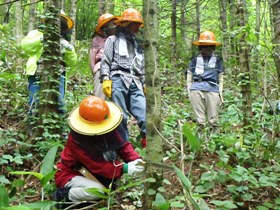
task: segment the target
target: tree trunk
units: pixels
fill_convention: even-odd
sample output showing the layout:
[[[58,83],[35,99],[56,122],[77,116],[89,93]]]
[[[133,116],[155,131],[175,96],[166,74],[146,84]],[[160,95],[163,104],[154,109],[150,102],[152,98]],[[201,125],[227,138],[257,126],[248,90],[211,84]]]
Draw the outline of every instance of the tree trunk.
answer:
[[[256,86],[258,86],[260,84],[259,75],[259,69],[260,65],[259,60],[259,50],[258,50],[260,35],[260,0],[256,0],[256,21],[255,32],[257,40],[256,41],[255,47],[253,48],[252,57],[252,87],[253,89],[257,89]],[[257,94],[259,94],[258,92]]]
[[[46,14],[49,13],[51,17],[58,17],[54,18],[45,17],[45,23],[46,27],[44,30],[44,51],[42,56],[43,58],[43,64],[44,68],[41,74],[41,96],[40,105],[39,116],[42,116],[45,112],[45,114],[53,112],[54,113],[58,113],[58,102],[59,78],[61,74],[60,71],[61,60],[60,45],[60,23],[59,19],[60,7],[60,0],[51,0],[46,3]]]
[[[230,55],[232,62],[232,66],[231,64],[232,69],[231,70],[233,77],[235,79],[238,73],[238,69],[237,67],[239,62],[238,61],[239,58],[237,46],[238,41],[236,37],[234,36],[230,36]],[[236,3],[233,1],[235,0],[230,0],[228,1],[229,5],[229,31],[234,31],[236,26],[239,24],[237,24],[237,20],[238,18],[234,16],[237,14],[236,7]]]
[[[186,11],[186,6],[189,1],[190,0],[182,0],[181,6],[180,11],[181,9],[181,15],[180,19],[181,23],[181,31],[183,42],[182,41],[183,47],[183,49],[186,50],[190,48],[189,44],[188,44],[189,42],[187,38],[187,28],[186,13],[185,15]]]
[[[4,7],[5,9],[4,14],[4,18],[3,23],[9,23],[10,15],[10,9],[12,5],[12,3],[8,3],[11,1],[9,0],[5,0],[6,3]]]
[[[200,1],[198,0],[196,0],[196,6],[195,4],[196,12],[196,29],[197,37],[201,36],[200,35],[201,30],[200,15]]]
[[[239,81],[241,81],[241,91],[243,100],[242,101],[243,106],[242,107],[244,115],[243,119],[243,123],[245,127],[246,126],[249,125],[251,114],[251,107],[252,103],[251,98],[250,71],[249,60],[249,48],[246,42],[246,31],[241,31],[241,36],[239,40],[239,56],[240,68]],[[246,19],[247,19],[246,0],[239,0],[237,4],[237,14],[239,22],[239,27],[244,27],[247,23]]]
[[[29,9],[29,18],[28,27],[28,31],[30,31],[34,30],[35,27],[34,27],[36,20],[36,16],[35,12],[36,8],[35,0],[31,0],[30,2]]]
[[[271,3],[272,14],[273,18],[272,20],[274,32],[274,36],[272,42],[274,45],[273,53],[273,57],[275,64],[277,72],[278,83],[278,87],[279,89],[280,81],[280,42],[280,1],[278,0],[276,0]]]
[[[144,39],[145,61],[146,80],[147,92],[147,153],[146,158],[155,162],[161,162],[163,157],[162,139],[159,134],[161,130],[161,90],[159,78],[158,57],[158,33],[159,29],[157,15],[158,15],[157,0],[149,1],[143,0],[143,15],[145,24],[144,31]],[[144,201],[144,209],[151,209],[152,203],[155,197],[155,194],[151,195],[148,194],[148,190],[152,189],[156,192],[158,192],[158,187],[161,186],[162,180],[162,174],[158,175],[152,167],[148,163],[147,168],[147,177],[152,177],[156,179],[156,183],[149,183],[145,186]]]
[[[17,41],[17,45],[20,45],[20,42],[23,36],[22,21],[22,14],[21,1],[17,1],[16,3],[15,1],[15,17],[16,21],[15,32],[16,39]]]
[[[227,9],[227,4],[226,0],[221,0],[220,3],[220,14],[222,29],[222,35],[223,45],[222,49],[223,59],[225,62],[226,73],[232,73],[228,71],[231,69],[229,68],[227,68],[227,63],[229,59],[230,43],[229,41],[227,19],[227,14],[226,7]]]
[[[75,25],[76,21],[77,7],[77,0],[71,0],[70,3],[71,7],[70,5],[71,10],[70,8],[70,12],[69,14],[71,18],[72,18],[74,22],[74,26],[72,32],[71,39],[71,43],[74,45],[76,38],[76,23]]]
[[[171,63],[174,69],[175,68],[176,68],[176,54],[177,48],[176,50],[177,44],[177,37],[176,33],[177,27],[177,23],[176,19],[177,13],[177,0],[172,0],[172,6],[171,23],[171,33],[172,31],[171,39],[172,37],[171,46]]]
[[[114,14],[114,4],[113,0],[98,0],[99,10],[99,16],[105,13],[109,13]]]

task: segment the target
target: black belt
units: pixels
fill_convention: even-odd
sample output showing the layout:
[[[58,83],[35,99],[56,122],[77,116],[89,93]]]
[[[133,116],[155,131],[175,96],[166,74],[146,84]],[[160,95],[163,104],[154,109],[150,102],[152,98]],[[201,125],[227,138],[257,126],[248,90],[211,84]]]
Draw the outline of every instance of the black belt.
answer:
[[[206,79],[199,77],[201,78],[195,79],[192,80],[195,82],[204,82],[202,81],[211,82],[217,83],[217,80],[211,79]]]
[[[120,67],[120,68],[110,70],[113,71],[121,71],[129,73],[133,75],[135,75],[135,72],[130,70],[131,69],[128,69]],[[137,75],[136,74],[136,76],[137,76]]]

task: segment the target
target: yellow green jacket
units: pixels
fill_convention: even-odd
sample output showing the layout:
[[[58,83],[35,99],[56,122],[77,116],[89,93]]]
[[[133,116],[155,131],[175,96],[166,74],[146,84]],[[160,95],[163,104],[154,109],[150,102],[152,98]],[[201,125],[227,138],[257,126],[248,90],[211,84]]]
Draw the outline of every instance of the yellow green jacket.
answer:
[[[25,73],[27,75],[34,75],[36,72],[37,68],[37,64],[43,52],[43,42],[42,44],[43,37],[43,33],[37,30],[32,30],[21,41],[21,46],[24,52],[29,56],[28,60],[26,64]],[[74,69],[77,62],[77,55],[73,46],[65,40],[63,39],[60,40],[63,59],[67,67]]]

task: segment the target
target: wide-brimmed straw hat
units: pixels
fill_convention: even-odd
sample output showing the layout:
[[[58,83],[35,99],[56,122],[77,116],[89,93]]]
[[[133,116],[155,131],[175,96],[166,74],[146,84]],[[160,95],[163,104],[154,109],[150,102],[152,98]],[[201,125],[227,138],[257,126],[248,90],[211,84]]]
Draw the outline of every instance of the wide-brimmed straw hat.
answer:
[[[213,32],[209,31],[206,31],[201,33],[198,41],[194,41],[193,44],[199,46],[220,46],[221,44],[221,43],[216,41],[216,38]]]
[[[80,105],[75,107],[70,114],[68,120],[69,126],[77,133],[90,136],[106,134],[117,128],[121,121],[122,121],[123,115],[121,108],[112,102],[109,102],[95,96],[87,96],[80,104]]]

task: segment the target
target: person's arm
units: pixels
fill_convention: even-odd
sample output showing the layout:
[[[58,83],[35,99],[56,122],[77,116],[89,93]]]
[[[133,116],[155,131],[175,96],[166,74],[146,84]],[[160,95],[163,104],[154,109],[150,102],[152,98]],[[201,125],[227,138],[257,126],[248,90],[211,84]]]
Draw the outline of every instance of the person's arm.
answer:
[[[185,73],[186,75],[186,83],[187,87],[188,95],[190,94],[190,89],[193,82],[193,71],[196,65],[196,60],[197,59],[193,58],[190,63],[188,68]]]
[[[116,178],[120,178],[122,176],[123,172],[123,165],[120,161],[110,162],[104,160],[103,156],[95,155],[91,155],[91,156],[83,149],[79,146],[73,141],[72,137],[71,137],[67,140],[69,141],[68,146],[69,150],[70,150],[73,157],[76,161],[80,163],[84,166],[94,175],[94,174],[110,179]]]
[[[62,51],[63,59],[67,67],[71,68],[69,69],[74,69],[76,65],[77,61],[77,54],[76,54],[74,46],[69,43],[69,42],[64,39],[61,39],[60,42]]]
[[[89,56],[90,66],[93,74],[94,76],[94,74],[100,67],[100,65],[99,68],[96,65],[99,61],[100,63],[103,55],[103,49],[105,40],[102,38],[98,36],[95,36],[92,41],[92,44],[89,52]]]
[[[96,73],[94,71],[94,69],[96,62],[95,58],[97,53],[97,49],[93,47],[91,47],[89,53],[89,60],[92,73],[92,74]]]
[[[219,72],[218,77],[219,91],[221,102],[224,103],[223,94],[224,77],[224,68],[223,63],[221,58],[219,56],[218,64],[218,68]]]
[[[114,52],[114,36],[110,36],[106,41],[104,47],[104,54],[101,61],[101,74],[100,79],[102,83],[105,80],[109,80],[110,78],[111,63],[112,63]]]
[[[117,152],[123,161],[127,163],[128,162],[133,161],[137,159],[141,158],[139,154],[135,151],[131,143],[130,142],[126,142]]]
[[[190,72],[188,72],[187,75],[187,81],[186,79],[187,87],[188,95],[190,95],[190,89],[192,84],[193,78],[193,74]]]

